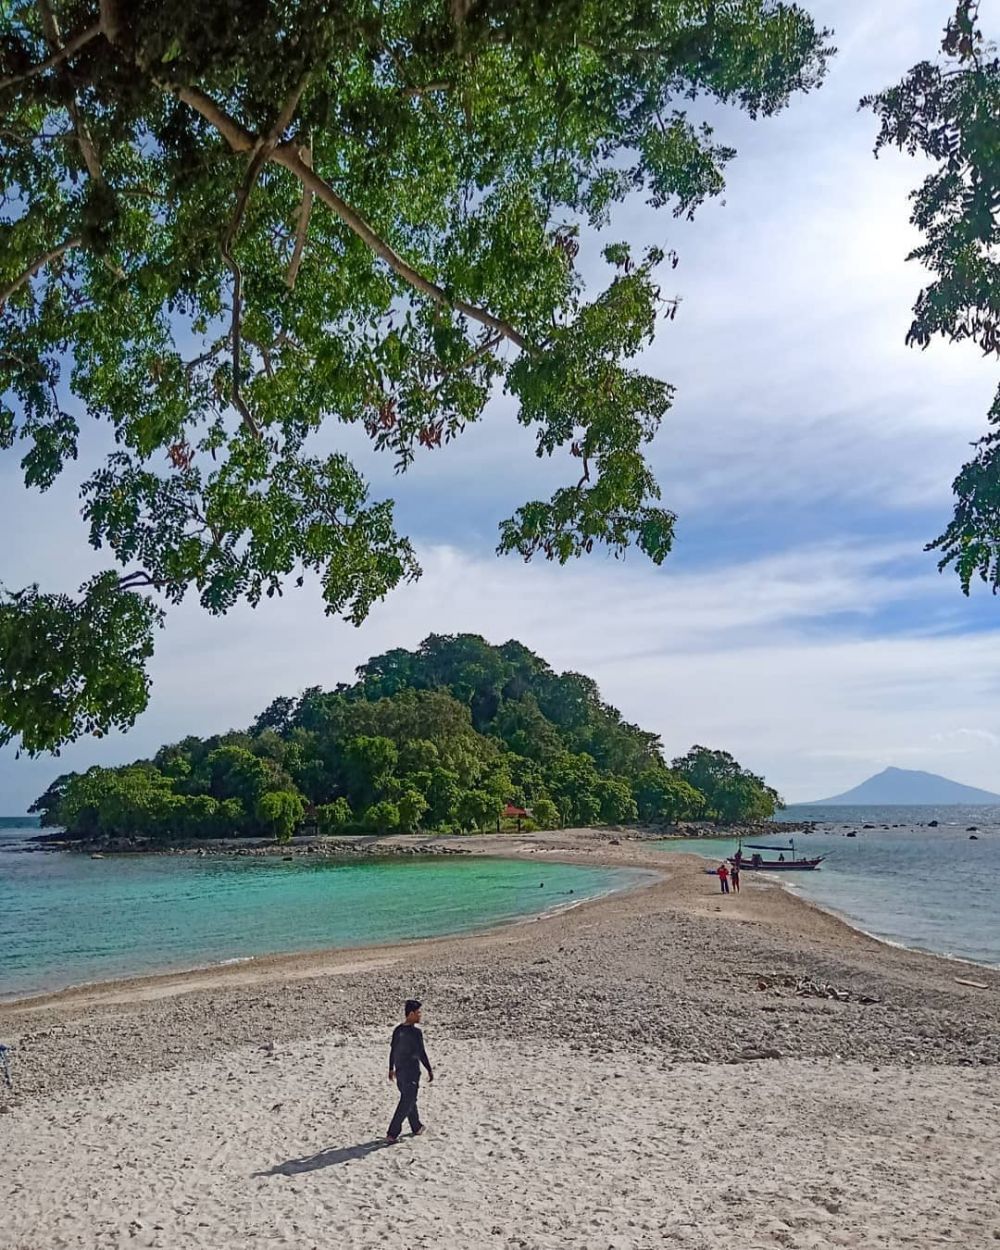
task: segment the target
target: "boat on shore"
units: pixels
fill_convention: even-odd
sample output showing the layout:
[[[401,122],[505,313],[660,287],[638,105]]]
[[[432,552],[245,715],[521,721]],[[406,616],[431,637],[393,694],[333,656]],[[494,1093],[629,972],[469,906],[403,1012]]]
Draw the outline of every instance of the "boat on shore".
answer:
[[[788,844],[746,844],[746,849],[753,854],[744,855],[744,845],[741,840],[737,853],[729,858],[729,863],[743,870],[754,871],[815,871],[827,856],[807,857],[796,855],[794,839],[790,839]],[[779,852],[777,859],[765,859],[761,852]]]

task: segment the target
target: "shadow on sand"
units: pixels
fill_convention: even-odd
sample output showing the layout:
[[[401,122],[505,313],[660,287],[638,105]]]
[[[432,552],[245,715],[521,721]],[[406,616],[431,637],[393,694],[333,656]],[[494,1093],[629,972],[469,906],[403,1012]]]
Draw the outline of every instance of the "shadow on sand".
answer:
[[[334,1166],[365,1157],[380,1150],[391,1148],[391,1144],[384,1137],[351,1146],[327,1149],[312,1155],[285,1161],[267,1170],[254,1173],[255,1178],[281,1175],[290,1176]]]

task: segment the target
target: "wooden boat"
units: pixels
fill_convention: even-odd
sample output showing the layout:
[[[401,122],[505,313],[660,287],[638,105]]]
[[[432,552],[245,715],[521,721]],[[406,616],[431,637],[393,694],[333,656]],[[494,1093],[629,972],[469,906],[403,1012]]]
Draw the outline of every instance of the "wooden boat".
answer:
[[[809,857],[801,857],[796,855],[794,839],[790,839],[788,845],[766,844],[747,844],[747,850],[754,852],[749,856],[745,854],[742,841],[735,855],[729,858],[729,863],[739,866],[741,870],[754,871],[799,871],[816,870],[827,856]],[[779,852],[778,859],[764,859],[760,852]]]

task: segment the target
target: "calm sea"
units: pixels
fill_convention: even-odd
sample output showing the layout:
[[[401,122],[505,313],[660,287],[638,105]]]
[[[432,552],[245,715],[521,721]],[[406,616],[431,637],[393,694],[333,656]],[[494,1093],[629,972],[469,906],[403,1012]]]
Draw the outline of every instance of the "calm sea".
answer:
[[[204,858],[188,856],[112,856],[96,861],[87,856],[54,852],[24,854],[18,848],[38,830],[9,820],[0,822],[0,998],[99,980],[207,965],[268,953],[355,946],[466,931],[567,905],[637,883],[649,875],[632,870],[608,870],[512,860],[453,857],[326,862],[310,859]]]
[[[782,812],[779,820],[820,822],[810,835],[794,834],[797,852],[828,857],[818,870],[782,876],[784,885],[833,910],[867,932],[890,941],[944,955],[1000,966],[1000,807],[791,807]],[[660,844],[670,850],[687,850],[717,861],[735,851],[735,841],[694,839]]]

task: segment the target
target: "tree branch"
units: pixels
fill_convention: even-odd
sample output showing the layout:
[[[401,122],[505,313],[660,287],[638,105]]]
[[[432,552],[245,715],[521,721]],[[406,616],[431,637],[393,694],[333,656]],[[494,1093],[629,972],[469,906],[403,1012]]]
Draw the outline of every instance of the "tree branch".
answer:
[[[39,272],[43,267],[69,250],[81,246],[82,240],[79,236],[75,236],[45,253],[30,264],[24,271],[5,286],[0,288],[0,310],[4,307],[10,296]]]
[[[396,253],[373,229],[361,215],[337,195],[333,188],[303,161],[295,145],[282,144],[275,149],[272,159],[290,171],[321,200],[381,259],[411,287],[440,305],[450,308],[499,333],[523,350],[530,350],[528,342],[513,326],[483,309],[451,296],[443,289],[428,279]]]
[[[253,151],[256,145],[254,136],[221,108],[208,96],[198,88],[190,86],[183,86],[159,80],[154,80],[161,89],[177,98],[197,112],[217,130],[236,153]]]
[[[103,173],[94,143],[85,119],[80,109],[75,92],[71,91],[69,97],[67,108],[74,126],[85,165],[91,178],[101,186],[104,182]],[[59,52],[63,49],[63,45],[58,21],[47,0],[37,0],[47,41]]]
[[[483,309],[451,296],[409,264],[381,239],[363,217],[337,195],[333,188],[303,160],[297,144],[283,143],[276,146],[270,156],[273,161],[292,172],[306,188],[330,207],[343,222],[381,259],[412,288],[444,307],[448,307],[497,332],[523,350],[531,350],[528,342],[513,326]],[[200,89],[161,82],[159,86],[193,108],[220,132],[234,152],[256,151],[258,143],[251,134]]]
[[[121,32],[121,16],[117,0],[100,0],[99,6],[100,20],[99,26],[107,41],[112,45],[116,44]]]
[[[0,90],[16,85],[59,65],[74,55],[83,47],[102,33],[100,24],[95,24],[76,35],[45,60],[30,67],[22,73],[0,80]]]
[[[260,428],[243,397],[240,384],[241,354],[242,270],[232,251],[232,245],[239,231],[249,199],[264,166],[270,158],[281,135],[291,122],[309,77],[304,75],[283,106],[267,137],[257,143],[238,196],[235,210],[220,246],[222,256],[233,275],[232,327],[231,331],[233,383],[232,400],[244,423],[257,439],[262,437]]]
[[[402,95],[406,98],[416,98],[435,93],[447,92],[453,89],[453,83],[446,81],[436,81],[423,85],[407,86],[402,89]]]
[[[314,192],[307,187],[303,187],[301,204],[297,216],[294,250],[291,258],[286,276],[286,284],[290,290],[294,289],[297,276],[301,263],[307,238],[309,221],[315,197]],[[311,146],[304,146],[301,150],[303,160],[311,169],[312,165],[312,153]]]
[[[123,591],[149,587],[155,588],[159,585],[150,574],[143,570],[137,570],[119,579],[116,588]]]
[[[260,428],[243,398],[241,388],[241,325],[242,303],[242,270],[231,250],[232,243],[240,227],[250,195],[267,158],[263,146],[254,153],[250,162],[242,185],[238,194],[236,208],[220,244],[220,252],[233,277],[232,317],[231,324],[232,364],[232,401],[246,426],[257,439],[262,437]]]
[[[221,338],[215,345],[198,356],[184,363],[183,366],[188,377],[201,365],[214,358],[225,344],[225,338]]]

